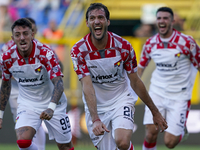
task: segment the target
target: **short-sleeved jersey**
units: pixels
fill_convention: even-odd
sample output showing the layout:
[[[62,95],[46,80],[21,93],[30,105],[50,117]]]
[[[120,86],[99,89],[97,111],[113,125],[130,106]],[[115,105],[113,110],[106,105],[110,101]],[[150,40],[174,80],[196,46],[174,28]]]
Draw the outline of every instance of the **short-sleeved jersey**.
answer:
[[[13,40],[9,40],[8,42],[3,45],[0,51],[0,54],[4,53],[6,51],[11,48],[11,47],[15,45],[15,44]]]
[[[73,46],[71,52],[71,56],[73,63],[75,72],[77,73],[79,80],[86,76],[90,75],[92,80],[96,95],[97,103],[97,108],[98,112],[105,111],[113,108],[117,105],[123,102],[123,96],[130,94],[131,89],[130,86],[130,81],[128,78],[127,73],[133,73],[137,71],[137,65],[136,58],[134,50],[129,42],[117,35],[111,32],[108,32],[108,41],[105,49],[99,50],[92,44],[90,37],[91,33],[88,34]],[[129,103],[134,103],[137,99],[137,95],[133,92],[134,97],[132,102]],[[87,106],[83,93],[83,101],[85,105],[85,109],[87,110]]]
[[[197,72],[196,68],[200,67],[200,51],[199,47],[196,43],[193,38],[175,30],[174,29],[172,37],[167,42],[160,39],[159,33],[147,40],[143,48],[140,61],[139,66],[143,68],[147,66],[150,60],[153,59],[155,63],[156,67],[153,73],[151,78],[150,91],[162,96],[168,98],[176,100],[187,100],[191,99],[191,95],[195,78]]]
[[[18,102],[20,106],[24,106],[36,111],[40,112],[45,110],[50,102],[53,90],[54,85],[51,81],[52,78],[59,76],[63,76],[62,71],[61,73],[60,67],[54,53],[50,48],[43,44],[34,40],[33,41],[33,48],[31,53],[28,58],[23,58],[19,53],[16,45],[15,45],[1,55],[2,75],[2,80],[8,81],[12,75],[17,82],[19,87]],[[68,102],[64,94],[63,94],[59,102]]]

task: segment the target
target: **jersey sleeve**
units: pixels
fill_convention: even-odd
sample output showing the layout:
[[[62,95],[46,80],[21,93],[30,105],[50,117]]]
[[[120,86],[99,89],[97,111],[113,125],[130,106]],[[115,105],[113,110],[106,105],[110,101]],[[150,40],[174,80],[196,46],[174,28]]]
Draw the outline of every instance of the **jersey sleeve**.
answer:
[[[2,80],[9,81],[9,79],[10,79],[12,75],[9,70],[8,68],[12,67],[11,66],[11,59],[7,58],[7,55],[5,55],[1,54],[0,59],[0,63],[2,74]]]
[[[62,72],[61,73],[61,69],[57,59],[53,50],[49,49],[46,50],[48,51],[43,51],[40,53],[44,53],[40,55],[45,55],[45,58],[47,59],[41,59],[41,61],[45,66],[51,80],[52,79],[55,77],[62,76],[62,77],[64,76]]]
[[[142,50],[139,63],[139,67],[144,68],[148,65],[151,59],[150,55],[149,55],[151,51],[151,49],[150,45],[149,45],[146,43],[145,43]]]
[[[76,45],[72,47],[70,55],[71,55],[72,63],[73,61],[73,66],[74,70],[78,76],[79,80],[84,77],[90,75],[89,70],[86,64],[86,62],[83,55],[80,51],[76,46]]]
[[[190,51],[189,50],[190,56],[189,54],[190,60],[194,66],[195,67],[197,68],[200,67],[200,48],[194,40],[190,37],[189,36],[189,41],[187,41],[187,47],[188,47]]]
[[[130,44],[126,45],[127,49],[125,52],[122,48],[121,56],[122,54],[122,59],[125,60],[124,63],[124,68],[127,72],[128,74],[132,73],[137,72],[137,62],[135,52],[131,45]]]

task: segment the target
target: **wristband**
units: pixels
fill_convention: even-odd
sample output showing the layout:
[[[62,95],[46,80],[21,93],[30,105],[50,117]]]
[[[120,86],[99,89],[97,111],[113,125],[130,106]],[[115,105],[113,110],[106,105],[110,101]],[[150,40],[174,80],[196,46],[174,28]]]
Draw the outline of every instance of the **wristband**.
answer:
[[[54,111],[56,108],[57,104],[52,102],[50,102],[48,106],[48,108],[52,109]]]
[[[99,119],[97,119],[93,121],[93,123],[97,121],[102,121]]]
[[[4,111],[0,110],[0,118],[3,118]]]

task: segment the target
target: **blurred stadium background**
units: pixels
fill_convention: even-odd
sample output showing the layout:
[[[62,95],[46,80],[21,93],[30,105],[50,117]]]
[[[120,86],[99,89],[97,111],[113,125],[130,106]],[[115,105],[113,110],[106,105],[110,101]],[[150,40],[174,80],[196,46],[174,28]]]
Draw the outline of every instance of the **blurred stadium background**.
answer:
[[[5,14],[1,10],[0,13],[4,15],[6,21],[11,18],[8,23],[12,24],[14,20],[18,19],[20,17],[31,17],[36,20],[36,23],[38,27],[38,32],[35,38],[52,46],[56,52],[64,67],[64,82],[65,90],[68,100],[68,111],[72,125],[73,137],[73,141],[75,144],[82,143],[86,143],[91,144],[85,124],[84,109],[81,97],[81,89],[80,84],[74,71],[70,57],[70,50],[72,46],[86,34],[89,32],[89,31],[85,23],[85,12],[90,3],[96,2],[100,2],[106,5],[110,11],[111,24],[108,30],[114,32],[128,40],[132,44],[134,49],[135,49],[138,60],[139,60],[142,45],[148,37],[156,32],[154,24],[156,9],[161,6],[168,6],[172,8],[176,15],[176,29],[184,33],[193,36],[197,43],[200,44],[200,12],[199,14],[200,6],[200,0],[139,0],[77,0],[58,0],[59,6],[55,9],[49,4],[42,8],[41,12],[37,11],[41,0],[13,0],[7,7]],[[197,74],[192,96],[192,105],[187,124],[190,135],[187,141],[180,144],[182,145],[199,145],[200,131],[200,87],[199,74]],[[3,128],[0,132],[0,143],[16,143],[16,137],[14,131],[14,124],[8,103],[4,117]],[[139,99],[136,105],[135,120],[135,132],[133,133],[132,142],[135,144],[142,145],[144,137],[144,127],[142,123],[144,109],[144,105]],[[63,31],[63,36],[57,39],[44,37],[43,33],[45,29],[49,27],[48,24],[52,20],[56,20],[58,30]],[[9,25],[5,25],[0,32],[0,47],[10,39],[11,34]],[[154,69],[154,65],[152,62],[149,67],[144,71],[146,72],[142,78],[148,90],[150,76],[153,69]],[[163,134],[159,135],[158,144],[163,145]],[[151,27],[150,30],[145,30],[143,27],[141,32],[140,28],[143,25],[147,25]],[[49,141],[47,135],[47,143],[54,143],[54,141]],[[12,14],[12,8],[16,15]],[[136,34],[137,30],[141,34]],[[41,18],[43,14],[45,18]],[[144,30],[146,34],[142,33]]]

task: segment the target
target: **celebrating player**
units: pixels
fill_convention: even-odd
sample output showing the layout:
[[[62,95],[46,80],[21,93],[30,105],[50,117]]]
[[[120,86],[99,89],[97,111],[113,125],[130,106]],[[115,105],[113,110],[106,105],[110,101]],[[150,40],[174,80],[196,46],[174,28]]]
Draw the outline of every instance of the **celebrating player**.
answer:
[[[13,77],[11,80],[11,91],[9,99],[9,101],[11,112],[12,113],[14,122],[16,122],[17,110],[18,105],[17,102],[18,94],[19,92],[17,82]],[[42,126],[40,126],[40,127],[36,133],[33,139],[33,142],[37,145],[38,149],[39,150],[45,150],[46,137],[45,132]],[[5,44],[3,46],[0,52],[1,55],[6,51],[11,48],[11,47],[15,45],[15,43],[12,39]],[[34,38],[37,32],[36,21],[31,18],[25,18],[28,19],[32,24],[32,30],[34,34]],[[0,76],[2,74],[1,70],[0,72]]]
[[[24,149],[31,150],[38,150],[37,146],[32,142],[33,137],[41,125],[43,119],[48,130],[50,140],[55,139],[59,150],[74,150],[71,140],[72,137],[69,119],[66,113],[67,101],[66,97],[63,92],[64,88],[62,78],[63,74],[62,73],[54,52],[47,46],[35,40],[33,40],[34,36],[32,29],[32,25],[29,20],[23,18],[16,20],[12,26],[12,38],[16,45],[11,48],[4,53],[1,57],[2,73],[2,81],[0,93],[0,128],[2,128],[3,116],[4,111],[10,94],[11,88],[11,76],[17,81],[19,89],[18,102],[17,117],[15,126],[17,138],[17,143],[20,150]]]
[[[133,146],[131,142],[131,136],[133,132],[134,112],[135,110],[134,105],[137,100],[137,95],[142,99],[145,104],[149,107],[154,116],[154,124],[162,131],[167,128],[167,124],[165,120],[161,115],[149,96],[142,81],[140,79],[137,74],[137,65],[135,53],[130,43],[114,33],[107,31],[110,24],[109,12],[106,6],[100,3],[94,3],[87,9],[86,16],[86,23],[90,30],[90,32],[72,47],[71,56],[74,66],[74,68],[82,85],[83,95],[83,101],[85,105],[86,119],[87,126],[90,137],[94,145],[100,150],[112,150],[116,149],[133,150]]]
[[[165,145],[169,148],[173,148],[181,141],[187,137],[186,121],[187,119],[190,107],[190,102],[192,90],[196,74],[198,69],[200,72],[200,51],[199,47],[196,43],[193,38],[189,36],[179,32],[173,29],[174,17],[173,11],[167,7],[162,7],[157,10],[156,16],[157,18],[156,23],[159,33],[148,39],[143,47],[140,62],[138,68],[138,73],[141,77],[145,68],[148,64],[151,59],[153,59],[156,65],[156,69],[154,71],[152,75],[150,88],[149,93],[155,104],[168,123],[168,127],[165,131],[164,138]],[[145,109],[144,120],[143,122],[146,126],[146,133],[145,140],[143,144],[143,150],[156,150],[156,143],[158,134],[158,130],[156,130],[152,117],[152,115],[147,105]]]

